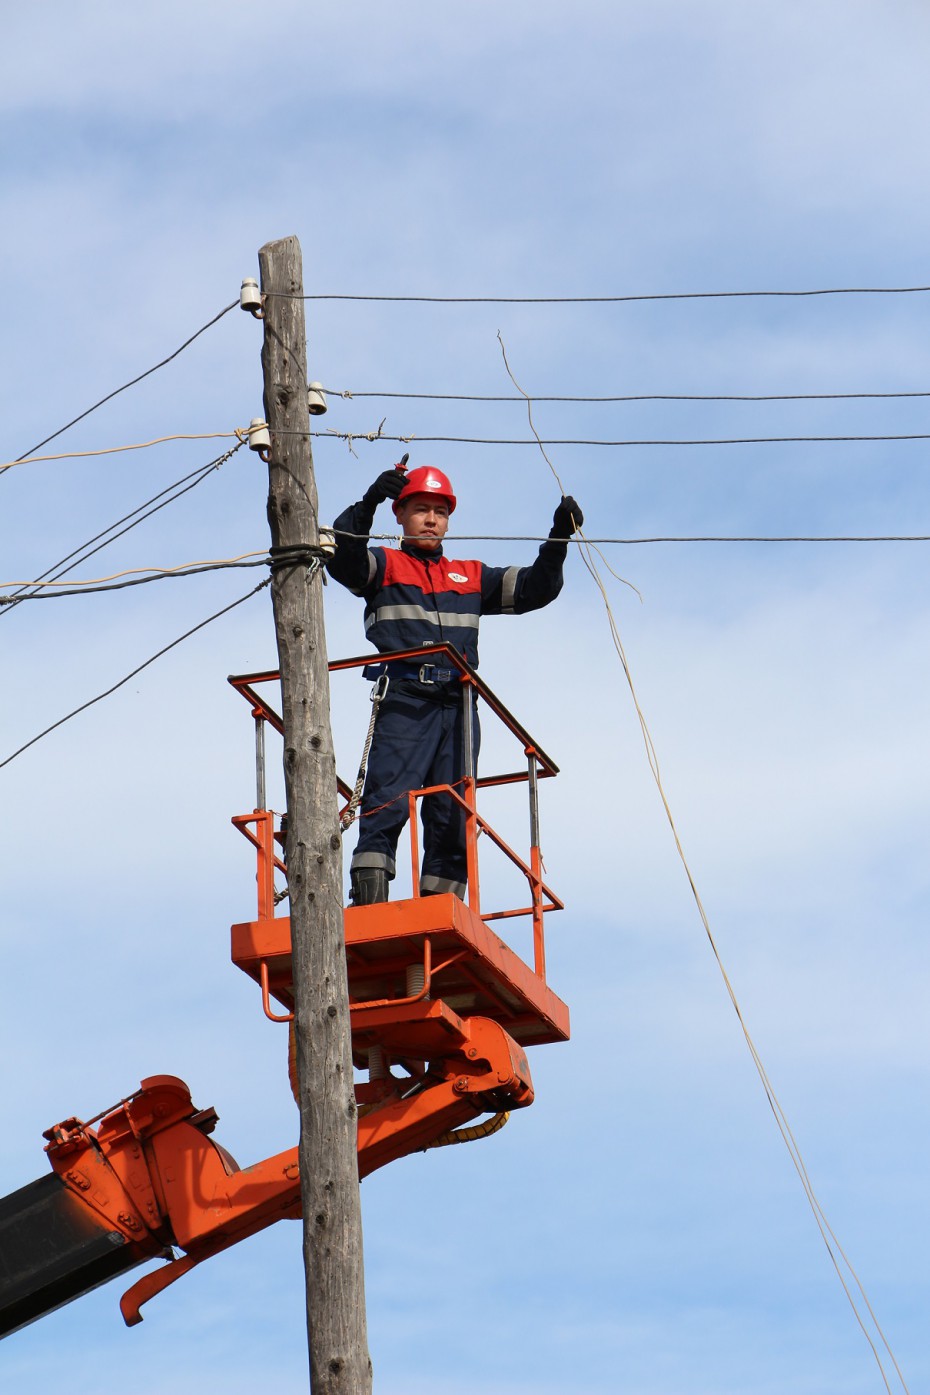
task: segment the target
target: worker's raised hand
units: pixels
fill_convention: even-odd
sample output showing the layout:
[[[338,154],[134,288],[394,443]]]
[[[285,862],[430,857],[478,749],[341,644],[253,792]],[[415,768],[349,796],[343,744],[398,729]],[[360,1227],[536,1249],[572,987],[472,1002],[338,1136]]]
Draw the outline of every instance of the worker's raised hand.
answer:
[[[555,511],[553,518],[553,526],[550,534],[550,538],[567,539],[583,525],[584,519],[583,513],[576,500],[571,496],[564,496]]]
[[[367,491],[364,497],[367,503],[376,505],[386,499],[397,499],[406,484],[406,475],[402,471],[392,468],[381,473]]]

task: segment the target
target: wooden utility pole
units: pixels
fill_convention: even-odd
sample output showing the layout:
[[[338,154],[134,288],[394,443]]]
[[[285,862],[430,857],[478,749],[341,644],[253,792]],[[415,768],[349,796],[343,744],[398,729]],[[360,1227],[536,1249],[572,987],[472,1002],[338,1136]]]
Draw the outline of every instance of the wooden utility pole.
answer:
[[[259,253],[264,312],[263,374],[265,412],[271,435],[268,512],[274,560],[272,591],[281,678],[287,816],[287,861],[293,959],[300,1114],[300,1163],[311,1389],[315,1395],[367,1395],[373,1382],[367,1344],[355,1102],[342,904],[342,857],[329,700],[329,680],[318,555],[318,508],[309,433],[305,326],[301,253],[297,238],[291,237],[266,244]]]

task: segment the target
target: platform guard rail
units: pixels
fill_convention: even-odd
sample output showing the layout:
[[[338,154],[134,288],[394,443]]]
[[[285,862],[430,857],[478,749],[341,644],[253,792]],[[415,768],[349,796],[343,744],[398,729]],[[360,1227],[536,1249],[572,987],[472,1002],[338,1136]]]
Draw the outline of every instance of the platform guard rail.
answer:
[[[408,666],[419,658],[433,667],[439,662],[456,670],[461,680],[465,742],[465,771],[457,786],[442,784],[409,791],[409,837],[414,899],[419,899],[419,845],[416,812],[418,800],[437,794],[447,794],[465,809],[468,906],[486,922],[525,916],[532,916],[534,971],[545,982],[544,912],[564,909],[563,904],[543,879],[540,844],[538,781],[559,774],[554,762],[459,653],[446,644],[334,660],[328,664],[331,674],[376,663],[401,662]],[[285,835],[275,827],[275,812],[267,808],[265,769],[265,726],[283,735],[283,719],[260,688],[280,682],[279,671],[230,676],[228,682],[250,705],[255,727],[256,806],[252,814],[235,816],[232,822],[256,849],[258,920],[272,919],[276,903],[287,894],[275,889],[275,873],[287,874],[282,852]],[[477,810],[477,790],[524,782],[528,788],[529,824],[529,860],[515,852]],[[478,777],[471,740],[473,707],[479,699],[522,746],[527,769]],[[478,848],[479,834],[486,836],[525,877],[529,891],[529,904],[490,911],[481,911]],[[346,809],[352,792],[348,784],[337,775],[337,789]],[[270,1003],[263,1003],[270,1016]]]

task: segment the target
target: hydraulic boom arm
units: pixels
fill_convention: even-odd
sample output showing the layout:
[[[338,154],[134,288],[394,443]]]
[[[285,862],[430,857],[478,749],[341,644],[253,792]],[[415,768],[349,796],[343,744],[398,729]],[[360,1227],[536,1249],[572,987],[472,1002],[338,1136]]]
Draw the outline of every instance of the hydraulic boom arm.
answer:
[[[128,1326],[142,1321],[141,1305],[202,1261],[279,1220],[300,1216],[300,1189],[297,1147],[242,1169],[211,1136],[218,1117],[213,1110],[197,1111],[185,1084],[174,1076],[146,1078],[136,1093],[104,1116],[95,1130],[72,1117],[46,1131],[52,1174],[0,1200],[0,1335],[6,1335],[146,1260],[161,1257],[169,1262],[139,1279],[124,1295],[119,1306]],[[446,1039],[445,1056],[422,1063],[421,1073],[399,1079],[393,1075],[359,1086],[358,1156],[360,1177],[395,1159],[434,1143],[443,1133],[486,1112],[530,1105],[534,1094],[523,1049],[495,1022],[479,1018],[462,1020],[442,1002],[410,1004],[401,1035],[412,1058],[440,1033]]]

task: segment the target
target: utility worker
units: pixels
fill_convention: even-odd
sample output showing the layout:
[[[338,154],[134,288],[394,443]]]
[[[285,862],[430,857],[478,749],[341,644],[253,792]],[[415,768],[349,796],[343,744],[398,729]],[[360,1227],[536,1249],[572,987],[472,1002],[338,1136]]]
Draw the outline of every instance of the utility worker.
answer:
[[[490,567],[478,561],[449,560],[442,545],[457,500],[447,476],[432,466],[418,467],[406,475],[401,465],[382,473],[360,499],[335,520],[336,552],[326,566],[332,577],[365,600],[365,634],[381,653],[447,642],[477,668],[479,619],[483,615],[521,614],[547,606],[561,591],[568,540],[584,519],[576,500],[565,495],[555,511],[552,529],[532,566]],[[458,670],[417,661],[388,663],[388,687],[377,716],[361,807],[360,833],[350,870],[352,900],[357,906],[388,900],[388,883],[394,878],[396,843],[408,816],[408,791],[438,784],[454,786],[464,778],[463,708]],[[419,890],[423,895],[451,892],[463,898],[466,890],[465,819],[463,807],[447,795],[431,795],[422,802],[423,859]],[[400,550],[366,546],[378,504],[391,498],[393,511],[405,534]],[[379,677],[385,665],[370,665],[363,671],[370,680]],[[479,733],[475,716],[472,749],[477,760]]]

